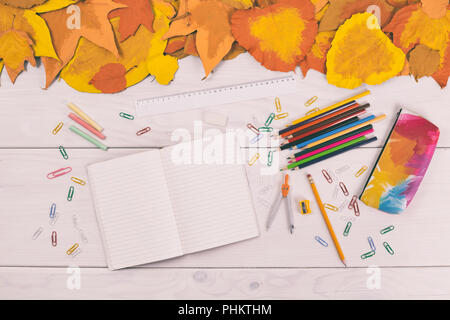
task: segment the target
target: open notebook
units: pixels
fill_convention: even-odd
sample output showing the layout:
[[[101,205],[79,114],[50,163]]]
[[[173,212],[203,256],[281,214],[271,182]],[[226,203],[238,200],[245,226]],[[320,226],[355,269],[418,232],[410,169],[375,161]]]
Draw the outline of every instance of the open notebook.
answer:
[[[171,147],[161,149],[148,151],[95,164],[88,167],[88,173],[94,200],[96,214],[106,255],[108,267],[113,270],[162,260],[212,248],[259,236],[259,233],[244,166],[240,165],[198,165],[174,164],[171,160]]]

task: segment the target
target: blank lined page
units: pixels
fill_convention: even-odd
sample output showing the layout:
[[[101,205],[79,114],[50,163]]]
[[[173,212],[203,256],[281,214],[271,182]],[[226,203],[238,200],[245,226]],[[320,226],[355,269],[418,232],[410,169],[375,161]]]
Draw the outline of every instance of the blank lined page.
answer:
[[[170,258],[181,255],[182,251],[174,215],[171,205],[159,150],[152,150],[95,164],[88,167],[89,180],[93,191],[93,195],[97,217],[108,262],[109,269],[118,269]]]
[[[240,165],[176,165],[171,160],[171,147],[162,149],[161,156],[166,174],[166,179],[172,204],[176,219],[183,252],[190,253],[228,244],[258,236],[259,232],[244,167]]]

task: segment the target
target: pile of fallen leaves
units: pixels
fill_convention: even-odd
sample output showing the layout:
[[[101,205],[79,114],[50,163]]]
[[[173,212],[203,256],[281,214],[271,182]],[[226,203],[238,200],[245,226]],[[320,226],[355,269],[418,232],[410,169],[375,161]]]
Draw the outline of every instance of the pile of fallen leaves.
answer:
[[[38,56],[45,68],[46,88],[59,77],[78,91],[112,93],[121,91],[151,75],[161,84],[169,84],[178,69],[178,60],[190,55],[199,56],[205,72],[200,77],[207,77],[222,60],[230,60],[247,50],[262,66],[275,71],[290,71],[299,66],[305,76],[311,68],[325,74],[329,83],[346,88],[355,88],[364,83],[374,85],[399,75],[412,75],[416,80],[425,76],[432,76],[442,88],[446,86],[450,73],[450,8],[448,0],[0,0],[0,73],[4,67],[13,83],[24,69],[27,61],[34,67]]]

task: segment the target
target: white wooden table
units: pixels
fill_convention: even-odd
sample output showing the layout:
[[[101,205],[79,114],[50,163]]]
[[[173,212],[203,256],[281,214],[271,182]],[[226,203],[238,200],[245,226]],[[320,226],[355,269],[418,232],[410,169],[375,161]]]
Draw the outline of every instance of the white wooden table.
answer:
[[[316,165],[309,170],[315,177],[324,201],[338,205],[344,201],[343,195],[333,196],[334,187],[325,182],[320,172],[325,167],[331,172],[347,164],[352,168],[339,176],[353,194],[359,194],[368,173],[356,179],[353,173],[364,165],[371,166],[380,150],[398,108],[404,106],[426,117],[441,128],[441,136],[437,151],[420,189],[410,208],[400,215],[383,214],[360,204],[361,216],[356,219],[349,210],[329,214],[346,256],[349,267],[343,268],[334,250],[320,214],[313,201],[313,214],[306,216],[295,213],[296,230],[293,236],[287,232],[285,214],[281,211],[269,233],[263,228],[269,205],[278,191],[280,176],[260,175],[257,166],[249,173],[262,235],[256,239],[167,261],[114,272],[107,270],[88,183],[83,187],[77,186],[72,203],[66,200],[71,175],[87,180],[86,166],[95,162],[173,143],[169,136],[175,128],[192,128],[194,121],[202,118],[202,110],[128,121],[118,116],[120,112],[135,113],[134,104],[135,99],[203,88],[270,78],[280,75],[264,69],[246,53],[233,60],[222,63],[208,79],[203,81],[200,60],[191,57],[180,61],[180,68],[173,83],[164,87],[148,79],[120,94],[102,95],[79,93],[67,86],[63,81],[57,82],[45,91],[41,89],[44,83],[44,69],[28,67],[13,86],[3,71],[0,90],[0,298],[57,298],[218,299],[241,298],[285,299],[436,298],[450,298],[450,215],[449,208],[450,180],[450,133],[447,129],[450,118],[450,89],[441,90],[432,79],[423,79],[416,83],[412,78],[400,77],[370,89],[373,94],[362,100],[371,102],[371,112],[378,114],[385,113],[389,119],[375,125],[378,142]],[[357,93],[327,85],[323,75],[312,72],[300,83],[298,93],[280,97],[284,112],[289,112],[291,119],[308,112],[303,103],[315,94],[319,97],[319,106],[325,106]],[[104,127],[110,149],[106,152],[96,149],[67,130],[69,124],[67,102],[75,102]],[[228,115],[230,127],[244,128],[247,122],[263,122],[274,109],[274,97],[205,109]],[[294,200],[314,199],[302,171],[294,174],[291,183]],[[72,290],[66,286],[71,275],[69,266],[81,268],[81,288]],[[46,173],[65,166],[73,167],[72,174],[52,181],[46,178]],[[369,251],[367,236],[372,236],[377,247],[377,255],[362,261],[359,255]],[[53,228],[48,223],[49,207],[55,201],[60,218]],[[75,241],[83,245],[83,252],[74,259],[64,253]],[[73,214],[77,216],[78,224],[87,238],[87,243],[82,240],[72,221]],[[353,218],[353,225],[349,237],[341,235],[347,220]],[[58,231],[58,247],[51,247],[50,236],[52,230]],[[152,132],[139,137],[134,133],[147,125],[152,126]],[[314,239],[318,234],[331,244],[328,248],[320,246]],[[382,246],[382,241],[388,241],[396,252],[390,256]],[[378,231],[387,225],[395,225],[395,230],[383,236]],[[65,124],[63,130],[55,136],[50,132],[62,120]],[[63,145],[69,154],[69,160],[64,160],[59,153],[58,145]],[[35,241],[30,238],[41,225],[45,230]],[[279,128],[288,123],[281,120],[276,123]],[[371,284],[379,276],[380,286]]]

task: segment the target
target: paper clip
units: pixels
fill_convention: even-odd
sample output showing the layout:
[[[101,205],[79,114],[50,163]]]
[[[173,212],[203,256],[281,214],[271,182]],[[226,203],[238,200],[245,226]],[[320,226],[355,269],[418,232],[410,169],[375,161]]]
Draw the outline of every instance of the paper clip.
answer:
[[[362,255],[361,254],[361,259],[366,259],[375,255],[375,251],[371,250],[373,251],[370,251]]]
[[[325,178],[327,182],[331,184],[333,181],[331,177],[327,171],[326,170],[322,170],[322,173]]]
[[[279,113],[281,114],[277,114],[274,119],[277,120],[283,119],[287,117],[289,114],[287,113]]]
[[[275,104],[277,112],[281,112],[282,109],[280,100],[277,96],[275,99]]]
[[[307,116],[316,112],[320,110],[320,108],[316,108],[314,109],[313,109],[309,111],[304,115]]]
[[[358,197],[355,195],[354,195],[351,200],[348,206],[348,209],[353,209],[353,205],[357,200]]]
[[[78,248],[70,255],[73,259],[74,258],[80,254],[82,250],[80,249],[82,248]]]
[[[53,231],[51,237],[52,246],[55,247],[57,246],[57,232],[55,231]]]
[[[309,99],[309,100],[305,102],[305,106],[307,107],[312,105],[313,103],[317,101],[318,97],[317,96],[313,96],[313,97]]]
[[[256,163],[257,160],[259,159],[260,155],[259,153],[256,153],[251,159],[248,164],[250,165],[248,166],[251,166]]]
[[[272,150],[268,152],[268,160],[267,165],[270,166],[272,165],[273,160],[273,156],[274,152]]]
[[[355,215],[356,216],[360,216],[359,206],[357,201],[356,200],[353,204],[353,208]]]
[[[67,168],[62,168],[52,172],[47,175],[48,180],[49,179],[53,179],[60,176],[64,175],[71,172],[72,170],[72,168],[70,167],[65,167]]]
[[[85,185],[87,183],[83,180],[75,177],[71,177],[71,180],[76,183],[81,185]]]
[[[258,128],[259,132],[267,132],[269,133],[273,131],[273,128],[271,127],[262,127]]]
[[[79,245],[80,244],[76,243],[69,249],[68,249],[66,253],[68,254],[66,255],[71,255],[78,247],[79,249]]]
[[[349,194],[349,193],[344,183],[343,182],[339,182],[339,186],[342,191],[344,195],[344,196],[348,196]]]
[[[140,136],[152,130],[151,129],[150,127],[146,127],[142,129],[137,132],[136,133],[137,136]]]
[[[264,134],[259,134],[253,138],[252,139],[250,142],[252,144],[256,143],[257,142],[261,139],[262,139],[263,135]]]
[[[333,205],[326,203],[325,202],[324,207],[327,209],[337,212],[339,211],[339,208]]]
[[[256,134],[259,134],[259,131],[253,124],[249,123],[247,124],[247,128]]]
[[[327,247],[328,247],[328,243],[320,237],[319,236],[315,236],[315,240],[321,244],[322,246]]]
[[[275,117],[275,113],[271,113],[265,122],[265,127],[269,127],[272,122],[273,121]]]
[[[299,201],[300,209],[300,213],[304,215],[307,214],[311,213],[310,205],[310,201],[308,200],[302,200],[304,201]]]
[[[43,231],[43,228],[41,227],[39,227],[33,235],[32,239],[35,240],[40,236]]]
[[[74,193],[74,187],[72,186],[70,186],[68,193],[67,199],[68,201],[72,201]]]
[[[348,165],[344,165],[346,166],[341,167],[336,170],[335,171],[336,174],[340,174],[348,170],[351,167]]]
[[[56,205],[54,202],[51,206],[49,217],[52,219],[55,217],[56,211]]]
[[[63,122],[60,122],[53,130],[52,132],[54,136],[55,135],[60,131],[63,126]]]
[[[368,242],[372,251],[376,251],[376,248],[373,240],[372,237],[369,236],[368,238]]]
[[[367,172],[368,167],[366,166],[364,166],[356,172],[355,177],[360,177],[366,170]]]
[[[389,226],[385,228],[380,231],[380,234],[385,234],[393,230],[394,230],[394,226],[392,225],[390,226]]]
[[[383,245],[388,252],[389,254],[393,255],[394,253],[394,251],[387,242],[383,242]]]
[[[50,219],[49,224],[52,226],[54,226],[58,220],[59,216],[59,215],[57,212],[54,217],[55,218]]]
[[[348,236],[350,230],[352,225],[352,222],[349,221],[346,226],[344,230],[344,231],[343,235],[346,236]]]
[[[118,115],[126,119],[133,120],[134,120],[134,116],[123,112],[122,112]]]
[[[59,146],[59,149],[61,154],[66,161],[68,158],[69,158],[66,151],[63,146]]]

